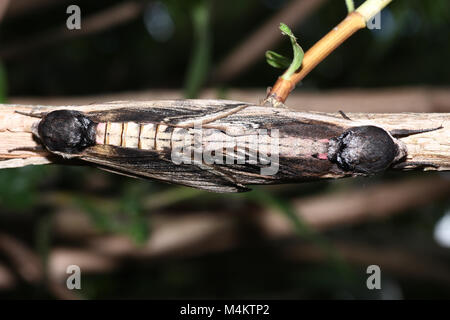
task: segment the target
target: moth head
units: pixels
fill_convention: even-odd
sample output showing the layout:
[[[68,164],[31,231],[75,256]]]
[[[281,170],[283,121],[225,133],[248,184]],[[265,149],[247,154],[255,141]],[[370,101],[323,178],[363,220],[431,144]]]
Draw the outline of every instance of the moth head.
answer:
[[[328,159],[333,162],[337,163],[340,168],[346,171],[351,171],[366,174],[373,174],[381,172],[387,169],[393,164],[399,161],[406,156],[406,146],[401,142],[393,137],[388,131],[376,126],[358,126],[346,130],[341,136],[330,139],[328,150]]]
[[[38,137],[47,149],[52,152],[68,156],[77,154],[86,148],[95,144],[95,135],[96,123],[80,112],[72,110],[57,110],[44,115],[41,120],[34,125],[32,129],[34,135]]]

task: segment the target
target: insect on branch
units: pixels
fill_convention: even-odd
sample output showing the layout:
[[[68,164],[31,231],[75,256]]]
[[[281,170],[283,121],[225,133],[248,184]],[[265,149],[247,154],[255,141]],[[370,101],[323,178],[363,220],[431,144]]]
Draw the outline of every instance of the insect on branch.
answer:
[[[345,117],[338,113],[299,112],[284,108],[274,108],[227,100],[165,100],[161,101],[123,102],[62,107],[14,105],[0,105],[0,168],[18,167],[32,164],[67,163],[67,158],[74,158],[103,169],[128,176],[159,180],[219,192],[236,192],[248,190],[248,185],[291,183],[325,179],[372,175],[392,169],[403,170],[450,170],[450,143],[449,114],[372,114],[350,113]]]

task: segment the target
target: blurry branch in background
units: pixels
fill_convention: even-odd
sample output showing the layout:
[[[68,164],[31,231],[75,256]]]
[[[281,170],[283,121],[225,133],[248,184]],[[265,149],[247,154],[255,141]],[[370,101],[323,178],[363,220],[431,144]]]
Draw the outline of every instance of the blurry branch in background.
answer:
[[[366,0],[356,11],[350,12],[344,20],[339,25],[334,28],[305,53],[303,60],[302,65],[298,71],[288,79],[280,76],[268,94],[266,99],[266,103],[275,106],[280,103],[284,103],[290,93],[300,81],[322,61],[346,40],[352,36],[357,31],[366,27],[366,23],[376,14],[389,4],[393,0]]]
[[[221,61],[213,71],[212,76],[213,83],[224,83],[231,80],[240,74],[246,71],[249,67],[263,58],[264,52],[274,46],[282,40],[277,26],[282,22],[294,28],[304,21],[307,17],[321,6],[326,0],[292,0],[285,7],[278,12],[272,17],[235,49]]]
[[[14,269],[24,281],[32,285],[45,284],[50,292],[57,298],[62,299],[79,299],[65,286],[65,282],[57,282],[53,280],[46,280],[44,274],[44,269],[40,258],[36,254],[17,238],[4,233],[0,233],[0,253],[6,256],[14,267]],[[7,275],[8,271],[2,271],[0,268],[0,277]]]
[[[0,252],[8,257],[14,267],[14,270],[27,282],[35,284],[42,280],[43,274],[43,269],[41,261],[37,255],[18,240],[9,235],[0,232]]]
[[[450,196],[450,180],[443,177],[432,177],[428,178],[407,179],[400,182],[379,184],[362,189],[309,197],[293,200],[292,204],[300,218],[315,229],[326,230],[340,226],[350,225],[383,219],[400,212],[422,206],[433,201]],[[287,236],[292,233],[292,224],[271,209],[257,219],[263,230],[267,230],[269,237]]]
[[[374,246],[346,241],[335,241],[333,244],[335,249],[343,260],[350,264],[359,265],[366,267],[375,261],[384,270],[397,275],[400,278],[416,278],[445,284],[450,286],[450,273],[447,266],[437,258],[423,259],[422,255],[409,250],[403,246],[393,245],[378,245]],[[315,246],[308,244],[289,244],[283,250],[284,255],[288,260],[308,262],[319,262],[324,261],[328,258],[324,253],[318,250]]]
[[[13,288],[17,284],[17,280],[15,276],[9,268],[5,265],[1,263],[0,264],[0,292],[3,290],[9,290]]]
[[[4,45],[0,52],[0,58],[5,59],[11,59],[26,54],[32,54],[35,50],[45,46],[50,45],[56,42],[71,38],[83,36],[100,32],[107,30],[113,27],[130,21],[136,18],[141,14],[143,7],[143,2],[126,1],[124,2],[87,17],[84,17],[82,21],[82,28],[79,30],[68,30],[65,25],[61,27],[38,34],[27,39],[23,39],[11,44]]]
[[[290,221],[271,210],[257,206],[248,216],[248,207],[245,212],[189,212],[172,215],[168,212],[152,212],[151,219],[152,232],[146,243],[138,247],[128,238],[123,236],[98,234],[87,216],[80,211],[70,210],[66,205],[64,211],[56,212],[53,231],[57,236],[69,239],[82,241],[86,247],[75,249],[60,247],[51,251],[49,264],[52,275],[55,279],[66,276],[65,269],[68,264],[76,263],[87,272],[109,271],[120,266],[120,259],[158,259],[172,257],[180,258],[233,249],[242,242],[239,226],[243,216],[249,217],[249,221],[261,231],[261,235],[271,242],[298,237]],[[344,226],[385,219],[410,209],[422,206],[434,201],[447,198],[450,194],[450,180],[437,176],[425,178],[416,178],[394,183],[385,183],[373,186],[351,193],[343,192],[296,199],[292,203],[297,215],[314,229],[327,230]],[[348,242],[332,241],[332,245],[343,258],[349,262],[365,264],[376,261],[388,270],[402,274],[402,266],[407,270],[407,274],[450,283],[450,272],[431,257],[424,261],[422,256],[410,252],[411,248],[389,247],[372,247]],[[312,244],[289,242],[284,251],[289,257],[306,261],[318,261],[326,259],[327,255]],[[97,259],[87,259],[96,255]]]
[[[1,22],[7,10],[10,3],[10,0],[0,0],[0,22]]]
[[[7,13],[8,18],[12,17],[11,18],[25,14],[27,14],[30,12],[44,8],[53,6],[57,4],[61,4],[63,2],[71,2],[68,0],[15,0],[10,2],[11,4],[8,10],[8,15]]]

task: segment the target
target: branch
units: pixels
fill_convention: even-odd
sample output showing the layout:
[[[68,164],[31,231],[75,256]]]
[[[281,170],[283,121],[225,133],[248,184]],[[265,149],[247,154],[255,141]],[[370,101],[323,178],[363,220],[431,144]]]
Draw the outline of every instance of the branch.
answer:
[[[389,114],[366,114],[360,113],[348,114],[350,121],[335,113],[300,112],[288,109],[272,108],[226,100],[168,100],[162,101],[121,102],[63,107],[12,105],[0,105],[0,168],[20,167],[32,164],[36,165],[54,162],[70,163],[57,156],[44,152],[39,153],[26,151],[7,152],[16,148],[32,148],[40,145],[31,133],[31,127],[38,119],[16,113],[14,111],[29,112],[47,112],[59,109],[76,109],[83,112],[104,111],[127,108],[127,112],[144,109],[161,114],[161,119],[166,118],[169,111],[173,114],[174,110],[179,110],[181,116],[186,110],[194,112],[207,112],[207,110],[224,110],[225,106],[240,105],[233,114],[225,114],[208,122],[208,127],[213,129],[213,134],[205,136],[215,139],[226,133],[227,137],[234,137],[228,132],[241,132],[248,129],[277,129],[279,133],[279,170],[273,175],[265,175],[253,172],[255,167],[247,162],[243,165],[225,164],[221,166],[234,180],[237,185],[270,184],[278,184],[354,176],[361,175],[355,172],[345,171],[329,160],[313,158],[314,153],[324,148],[318,137],[325,137],[329,139],[351,127],[365,125],[377,125],[388,131],[402,129],[422,129],[444,127],[435,131],[414,135],[401,139],[407,150],[406,164],[409,164],[409,169],[424,169],[415,163],[422,162],[433,164],[426,170],[450,170],[450,114],[440,113],[421,114],[413,113]],[[192,179],[204,179],[203,171],[192,173]],[[167,173],[160,172],[161,178],[171,181]],[[180,168],[174,163],[172,168],[180,173]],[[329,130],[339,130],[330,136]],[[198,118],[192,118],[191,123]],[[204,146],[206,140],[201,140]],[[244,136],[250,135],[244,132]]]
[[[334,28],[305,53],[301,67],[293,76],[288,79],[281,78],[280,76],[268,94],[266,100],[267,103],[275,106],[286,101],[289,94],[302,79],[330,54],[346,40],[352,36],[357,31],[366,27],[366,23],[376,14],[389,4],[393,0],[367,0],[355,11],[350,13],[339,25]]]

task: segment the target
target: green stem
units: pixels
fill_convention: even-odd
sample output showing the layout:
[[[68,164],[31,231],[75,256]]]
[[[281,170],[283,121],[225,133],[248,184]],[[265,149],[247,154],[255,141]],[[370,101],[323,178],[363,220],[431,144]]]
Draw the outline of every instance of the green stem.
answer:
[[[211,52],[211,40],[209,28],[210,16],[210,2],[206,0],[201,1],[193,7],[191,13],[194,30],[194,46],[191,60],[188,68],[185,85],[185,98],[193,98],[197,97],[207,77],[210,66]]]
[[[347,8],[349,13],[353,12],[355,10],[354,1],[352,0],[345,0]]]

